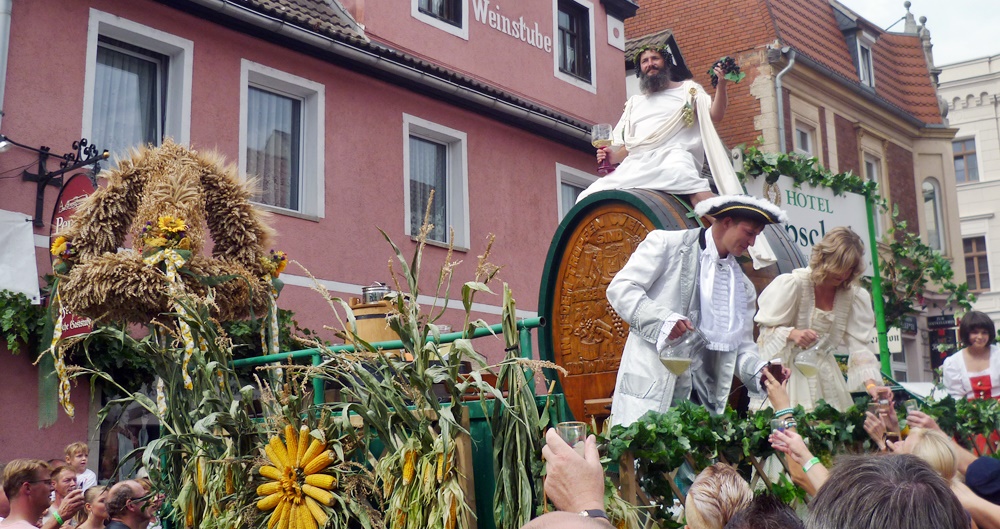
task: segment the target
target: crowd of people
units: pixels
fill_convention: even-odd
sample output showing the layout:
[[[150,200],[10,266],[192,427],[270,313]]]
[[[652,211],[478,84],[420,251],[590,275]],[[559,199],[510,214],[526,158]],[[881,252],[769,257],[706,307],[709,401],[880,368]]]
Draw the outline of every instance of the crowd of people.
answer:
[[[85,443],[77,442],[66,447],[64,460],[14,459],[2,466],[2,487],[0,491],[0,529],[56,529],[62,527],[81,529],[148,529],[158,525],[155,515],[163,501],[162,495],[157,494],[146,477],[98,486],[95,473],[87,468],[89,449]]]

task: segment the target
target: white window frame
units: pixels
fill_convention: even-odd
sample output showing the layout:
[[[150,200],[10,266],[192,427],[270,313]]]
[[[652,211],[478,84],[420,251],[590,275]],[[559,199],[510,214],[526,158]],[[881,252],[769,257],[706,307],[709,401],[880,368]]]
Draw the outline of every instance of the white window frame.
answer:
[[[242,177],[247,178],[247,141],[249,87],[252,86],[300,100],[302,116],[299,211],[270,205],[257,203],[262,208],[286,215],[314,220],[325,217],[325,85],[245,59],[241,59],[239,133],[239,169]]]
[[[863,153],[862,164],[865,179],[875,181],[878,185],[880,190],[884,190],[882,158],[866,151]],[[881,211],[875,206],[873,209],[873,216],[875,224],[876,239],[881,241],[883,236],[884,222]],[[870,174],[868,169],[870,165],[874,170],[874,175]]]
[[[597,73],[596,56],[595,13],[594,4],[588,0],[567,0],[574,2],[587,10],[588,14],[591,79],[589,83],[569,74],[562,72],[559,67],[560,52],[558,39],[559,31],[559,0],[552,0],[553,12],[553,54],[554,77],[591,93],[597,93]]]
[[[447,166],[448,198],[446,215],[450,229],[454,229],[454,249],[465,251],[471,247],[470,213],[468,187],[468,169],[467,136],[465,132],[454,129],[409,114],[403,113],[403,150],[404,232],[416,241],[416,234],[411,233],[410,190],[410,135],[445,144],[447,148]],[[447,242],[427,240],[428,245],[447,246]]]
[[[962,241],[962,257],[963,263],[968,254],[964,251],[964,240],[966,239],[982,237],[984,240],[985,249],[987,260],[987,268],[986,272],[989,280],[990,288],[985,290],[973,290],[970,285],[970,291],[974,292],[978,295],[994,292],[992,273],[991,251],[990,237],[988,231],[988,224],[983,223],[975,228],[967,230],[963,227],[961,235]]]
[[[815,151],[816,139],[816,127],[813,126],[803,121],[796,119],[793,128],[795,133],[793,141],[794,151],[801,154],[811,157],[817,156]],[[805,133],[809,145],[803,146],[800,141],[800,133]]]
[[[556,163],[556,181],[557,203],[557,222],[561,222],[567,212],[563,210],[562,191],[562,184],[567,184],[586,188],[598,179],[594,175],[578,169],[558,163]]]
[[[85,67],[84,96],[82,118],[82,137],[88,138],[92,137],[97,60],[98,36],[104,36],[164,55],[168,57],[166,93],[161,95],[166,98],[165,103],[162,137],[171,137],[177,144],[188,145],[190,141],[192,80],[193,74],[193,41],[108,13],[91,8],[89,14]]]
[[[943,198],[941,185],[937,178],[931,177],[926,177],[921,185],[921,199],[923,196],[923,184],[928,183],[932,186],[935,194],[934,212],[939,248],[935,249],[945,256],[948,249],[945,238],[945,233],[944,218],[942,202]],[[925,229],[925,235],[928,245],[933,248],[929,230]],[[925,218],[924,225],[929,228],[929,224]],[[927,204],[922,200],[921,205]]]
[[[421,12],[419,8],[419,0],[411,0],[411,15],[413,18],[440,30],[458,37],[464,40],[469,40],[469,4],[468,0],[459,0],[462,7],[462,16],[461,27],[457,27],[433,16]]]
[[[875,84],[874,64],[873,55],[874,37],[867,33],[861,32],[857,38],[858,76],[861,83],[866,86],[874,88]],[[868,56],[866,61],[863,50],[866,50]],[[867,69],[867,79],[865,75]]]

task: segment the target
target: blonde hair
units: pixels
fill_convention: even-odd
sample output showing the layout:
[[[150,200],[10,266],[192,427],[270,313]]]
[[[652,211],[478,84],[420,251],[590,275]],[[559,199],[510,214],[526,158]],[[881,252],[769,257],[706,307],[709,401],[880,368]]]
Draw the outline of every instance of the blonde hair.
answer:
[[[685,503],[685,511],[688,526],[692,529],[723,529],[729,520],[740,510],[746,507],[753,500],[753,494],[748,484],[732,466],[721,463],[716,463],[700,472],[690,487]]]
[[[7,463],[3,472],[3,485],[4,491],[9,500],[18,496],[21,488],[24,483],[33,481],[41,475],[45,475],[43,479],[48,479],[50,472],[50,467],[45,461],[34,459],[14,459]]]
[[[89,455],[89,448],[87,444],[83,442],[75,442],[65,447],[65,456],[69,458],[73,457],[79,454]]]
[[[821,283],[826,280],[828,276],[848,272],[849,276],[839,288],[847,288],[857,280],[864,271],[864,246],[859,235],[847,227],[837,227],[826,233],[822,240],[813,247],[809,263],[811,270],[811,278],[814,283]]]
[[[950,482],[957,475],[957,456],[949,438],[940,431],[921,428],[911,428],[909,436],[917,436],[909,453],[924,461],[945,479]]]

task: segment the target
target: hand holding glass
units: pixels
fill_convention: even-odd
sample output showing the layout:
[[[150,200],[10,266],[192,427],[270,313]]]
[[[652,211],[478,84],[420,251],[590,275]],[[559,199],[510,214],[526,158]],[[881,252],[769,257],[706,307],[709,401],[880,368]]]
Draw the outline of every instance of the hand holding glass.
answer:
[[[662,364],[674,375],[679,376],[685,372],[690,366],[696,354],[700,354],[708,345],[708,341],[700,331],[692,328],[673,340],[668,341],[665,348],[660,352],[659,357]]]
[[[612,127],[610,124],[603,123],[594,125],[591,134],[592,140],[592,144],[595,148],[600,149],[608,147],[612,144],[611,136],[612,132]],[[605,158],[599,163],[597,171],[600,175],[605,175],[613,171],[613,167],[608,157],[611,154],[607,152]]]
[[[587,424],[583,422],[574,421],[572,422],[564,422],[556,424],[556,429],[561,438],[582,457],[585,457],[585,446],[587,435]]]

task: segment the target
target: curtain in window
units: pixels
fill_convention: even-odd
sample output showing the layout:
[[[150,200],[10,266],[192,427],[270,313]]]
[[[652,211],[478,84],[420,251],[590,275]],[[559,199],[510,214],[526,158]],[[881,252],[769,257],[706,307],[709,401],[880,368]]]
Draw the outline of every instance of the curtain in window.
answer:
[[[292,210],[299,210],[300,186],[299,167],[301,132],[301,101],[250,86],[248,90],[247,121],[247,175],[259,179],[259,192],[257,200],[261,203]]]
[[[447,242],[448,233],[447,202],[448,197],[447,180],[447,146],[445,145],[410,135],[409,143],[410,175],[410,223],[412,236],[418,234],[426,210],[430,192],[434,191],[433,207],[429,221],[435,226],[429,235],[430,239],[441,242]]]
[[[117,156],[125,155],[129,147],[159,143],[159,104],[158,83],[159,63],[100,45],[97,51],[97,61],[91,141],[100,149],[105,149]]]
[[[564,217],[575,205],[577,200],[577,199],[584,189],[584,188],[563,182],[561,185],[560,201],[561,199],[561,210]]]

